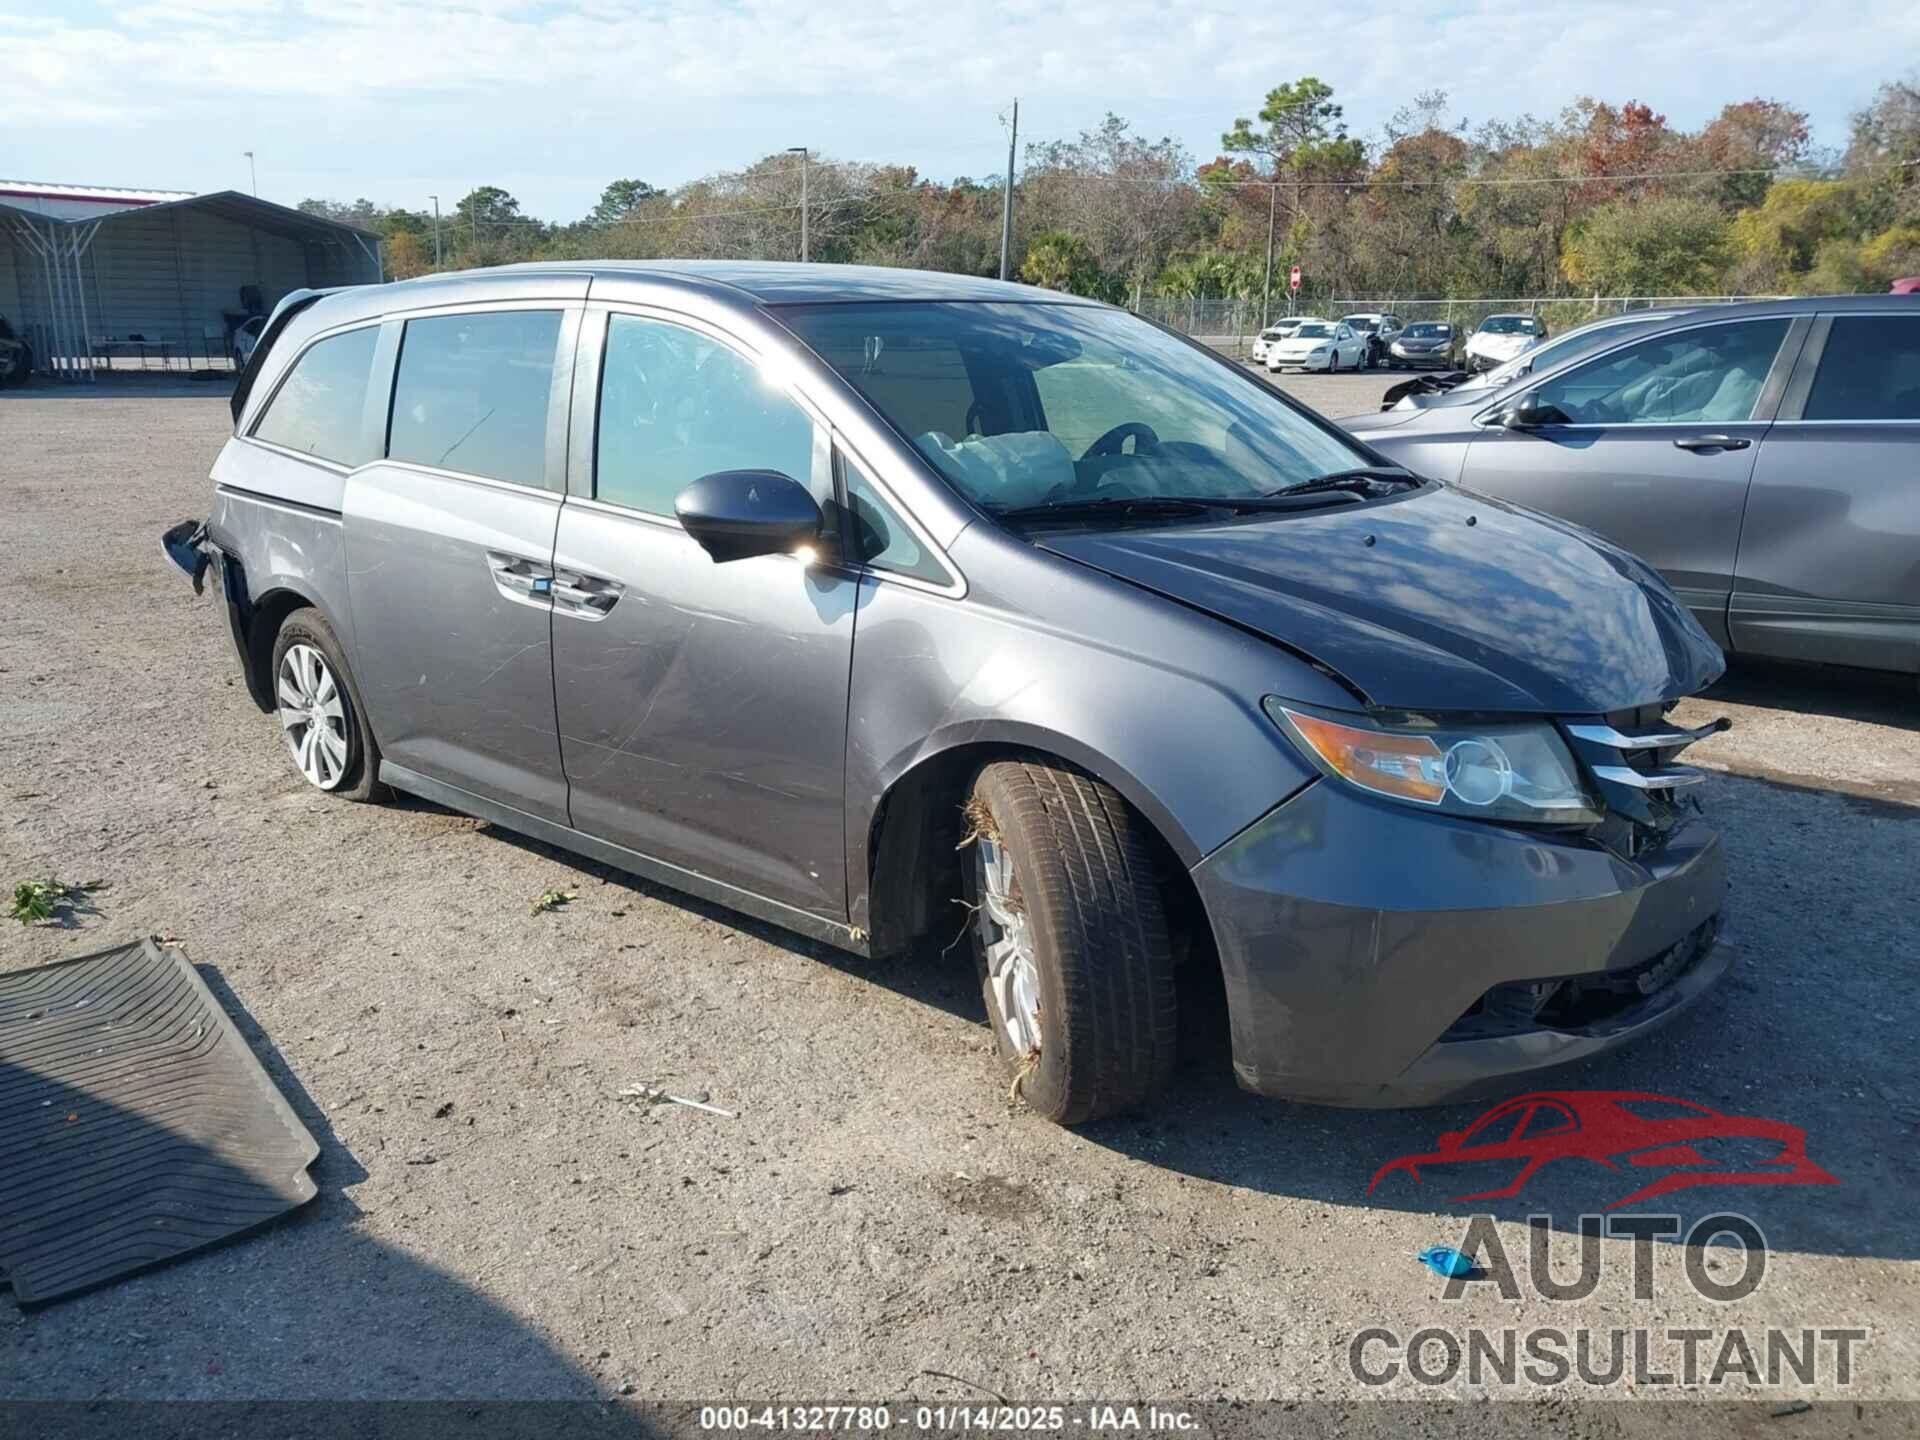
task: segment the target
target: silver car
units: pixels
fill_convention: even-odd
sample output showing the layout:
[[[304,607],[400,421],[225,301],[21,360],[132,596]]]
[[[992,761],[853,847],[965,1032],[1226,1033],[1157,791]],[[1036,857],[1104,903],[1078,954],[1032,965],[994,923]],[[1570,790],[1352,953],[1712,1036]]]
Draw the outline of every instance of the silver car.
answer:
[[[1690,311],[1653,322],[1627,317],[1558,355],[1543,347],[1502,387],[1446,392],[1342,423],[1368,444],[1420,472],[1575,521],[1644,557],[1662,571],[1710,634],[1734,653],[1920,673],[1920,297],[1883,295],[1797,299]]]
[[[275,310],[237,387],[208,519],[169,530],[166,548],[199,585],[213,568],[249,691],[313,788],[353,800],[403,790],[866,955],[968,935],[992,1029],[1019,1091],[1040,1114],[1071,1123],[1140,1103],[1165,1079],[1177,1049],[1182,965],[1225,981],[1236,1074],[1260,1092],[1355,1105],[1445,1100],[1617,1045],[1667,1020],[1708,991],[1730,960],[1715,943],[1726,883],[1720,839],[1685,796],[1698,774],[1675,757],[1709,732],[1676,730],[1665,711],[1719,675],[1722,655],[1657,576],[1629,555],[1562,525],[1410,475],[1214,352],[1111,307],[1001,282],[864,267],[662,262],[528,266],[288,298]]]

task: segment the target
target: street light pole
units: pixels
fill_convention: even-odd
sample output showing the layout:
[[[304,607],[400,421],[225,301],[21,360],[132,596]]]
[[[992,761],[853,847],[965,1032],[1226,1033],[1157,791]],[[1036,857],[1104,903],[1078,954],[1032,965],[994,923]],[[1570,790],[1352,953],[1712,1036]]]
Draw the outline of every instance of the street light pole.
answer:
[[[257,177],[257,167],[255,161],[255,154],[251,149],[243,153],[249,161],[251,188],[252,194],[257,198],[258,194]]]
[[[1275,201],[1277,186],[1269,184],[1269,221],[1267,234],[1262,309],[1261,330],[1268,326],[1270,312],[1270,295],[1273,267],[1273,258],[1275,234]]]
[[[1010,253],[1012,233],[1012,217],[1014,173],[1018,125],[1018,101],[1015,97],[1012,106],[1009,146],[1003,202],[1002,228],[999,270],[999,278],[1004,281],[1009,278]]]
[[[433,201],[434,223],[435,253],[435,262],[436,270],[440,268],[443,262],[440,205],[439,196],[436,194],[429,197]]]
[[[810,258],[808,211],[808,169],[810,156],[807,147],[789,147],[788,153],[795,153],[801,156],[801,196],[800,209],[801,231],[801,260],[806,263]]]

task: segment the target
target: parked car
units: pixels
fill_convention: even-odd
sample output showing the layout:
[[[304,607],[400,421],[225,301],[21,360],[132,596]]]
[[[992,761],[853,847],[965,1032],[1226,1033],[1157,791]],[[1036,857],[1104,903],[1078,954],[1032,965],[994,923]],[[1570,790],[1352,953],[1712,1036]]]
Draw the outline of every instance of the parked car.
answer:
[[[27,343],[16,335],[10,323],[4,316],[0,316],[0,385],[24,385],[30,377],[32,369],[32,352]]]
[[[1920,294],[1920,276],[1913,276],[1894,280],[1889,287],[1889,292],[1893,294],[1907,295]]]
[[[1111,307],[1025,286],[884,268],[666,261],[514,267],[287,297],[232,396],[234,430],[213,466],[212,513],[162,537],[197,585],[213,566],[249,695],[277,724],[298,775],[329,796],[368,801],[390,786],[868,956],[967,931],[990,1025],[1019,1091],[1038,1113],[1072,1123],[1143,1102],[1168,1075],[1180,1032],[1175,965],[1219,965],[1240,1081],[1258,1092],[1357,1105],[1435,1101],[1626,1042],[1696,1000],[1729,965],[1713,943],[1726,885],[1719,838],[1679,793],[1700,774],[1668,762],[1693,739],[1663,713],[1721,673],[1721,653],[1652,571],[1613,546],[1510,505],[1414,477],[1213,351]],[[1529,1005],[1550,991],[1569,1000],[1549,1023]]]
[[[1332,373],[1341,369],[1357,370],[1365,367],[1368,339],[1344,324],[1315,318],[1303,321],[1289,337],[1270,343],[1265,362],[1269,372],[1277,373],[1294,368],[1306,371],[1321,370]]]
[[[1546,328],[1535,316],[1523,314],[1495,314],[1486,317],[1467,341],[1464,356],[1468,370],[1486,370],[1511,361],[1549,338]]]
[[[1395,336],[1388,347],[1389,362],[1395,366],[1451,368],[1454,363],[1457,341],[1453,325],[1447,322],[1420,321],[1409,324]]]
[[[1264,363],[1269,349],[1274,342],[1288,338],[1307,317],[1288,317],[1272,324],[1263,329],[1250,347],[1249,358],[1254,364]]]
[[[1357,334],[1364,336],[1368,342],[1363,368],[1373,368],[1384,363],[1389,345],[1402,329],[1402,324],[1398,317],[1384,312],[1359,312],[1343,317],[1342,322]]]
[[[247,320],[235,330],[232,346],[233,357],[236,370],[244,370],[257,344],[267,319],[267,316],[256,316]]]
[[[1575,521],[1644,557],[1663,572],[1709,633],[1734,652],[1920,672],[1920,497],[1911,480],[1920,470],[1920,297],[1867,296],[1796,299],[1696,310],[1650,325],[1623,327],[1600,347],[1561,357],[1498,391],[1441,395],[1425,408],[1398,409],[1346,422],[1351,432],[1411,469]]]

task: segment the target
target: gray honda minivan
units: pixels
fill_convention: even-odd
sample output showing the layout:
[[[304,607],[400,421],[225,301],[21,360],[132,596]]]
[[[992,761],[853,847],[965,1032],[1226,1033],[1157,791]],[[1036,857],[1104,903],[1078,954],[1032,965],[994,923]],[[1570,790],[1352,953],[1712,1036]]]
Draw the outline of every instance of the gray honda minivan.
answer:
[[[1209,350],[1109,306],[991,280],[862,267],[661,262],[523,266],[283,299],[238,384],[210,514],[164,537],[195,580],[214,567],[249,690],[311,785],[349,800],[400,789],[867,955],[968,930],[992,1029],[1029,1105],[1068,1124],[1141,1103],[1169,1073],[1180,1027],[1178,965],[1219,967],[1239,1079],[1256,1092],[1341,1104],[1432,1103],[1610,1048],[1670,1018],[1722,975],[1723,853],[1674,757],[1709,731],[1676,728],[1667,710],[1720,675],[1722,654],[1661,579],[1631,555],[1571,526],[1410,474]]]

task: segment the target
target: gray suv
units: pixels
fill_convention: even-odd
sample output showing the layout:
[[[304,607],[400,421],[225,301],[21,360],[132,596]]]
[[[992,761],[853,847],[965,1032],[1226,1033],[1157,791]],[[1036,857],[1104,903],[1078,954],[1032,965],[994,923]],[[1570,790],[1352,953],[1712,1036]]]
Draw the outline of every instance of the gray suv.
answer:
[[[1028,1103],[1069,1124],[1142,1102],[1164,1079],[1177,1051],[1180,966],[1219,967],[1239,1079],[1258,1092],[1354,1105],[1441,1101],[1614,1046],[1669,1018],[1722,975],[1723,852],[1674,756],[1705,733],[1672,726],[1667,709],[1721,674],[1721,653],[1654,572],[1625,552],[1563,524],[1411,475],[1210,351],[1114,308],[1001,282],[862,267],[663,262],[520,267],[288,298],[273,314],[233,397],[234,433],[215,464],[212,516],[170,530],[166,548],[197,580],[214,567],[247,684],[308,783],[345,799],[412,793],[866,955],[968,933],[993,1032]]]
[[[1649,324],[1636,318],[1547,363],[1537,361],[1500,388],[1418,397],[1419,403],[1341,422],[1359,439],[1414,470],[1572,520],[1643,556],[1662,572],[1718,642],[1737,653],[1920,673],[1920,297],[1881,295],[1800,299],[1695,310]]]

